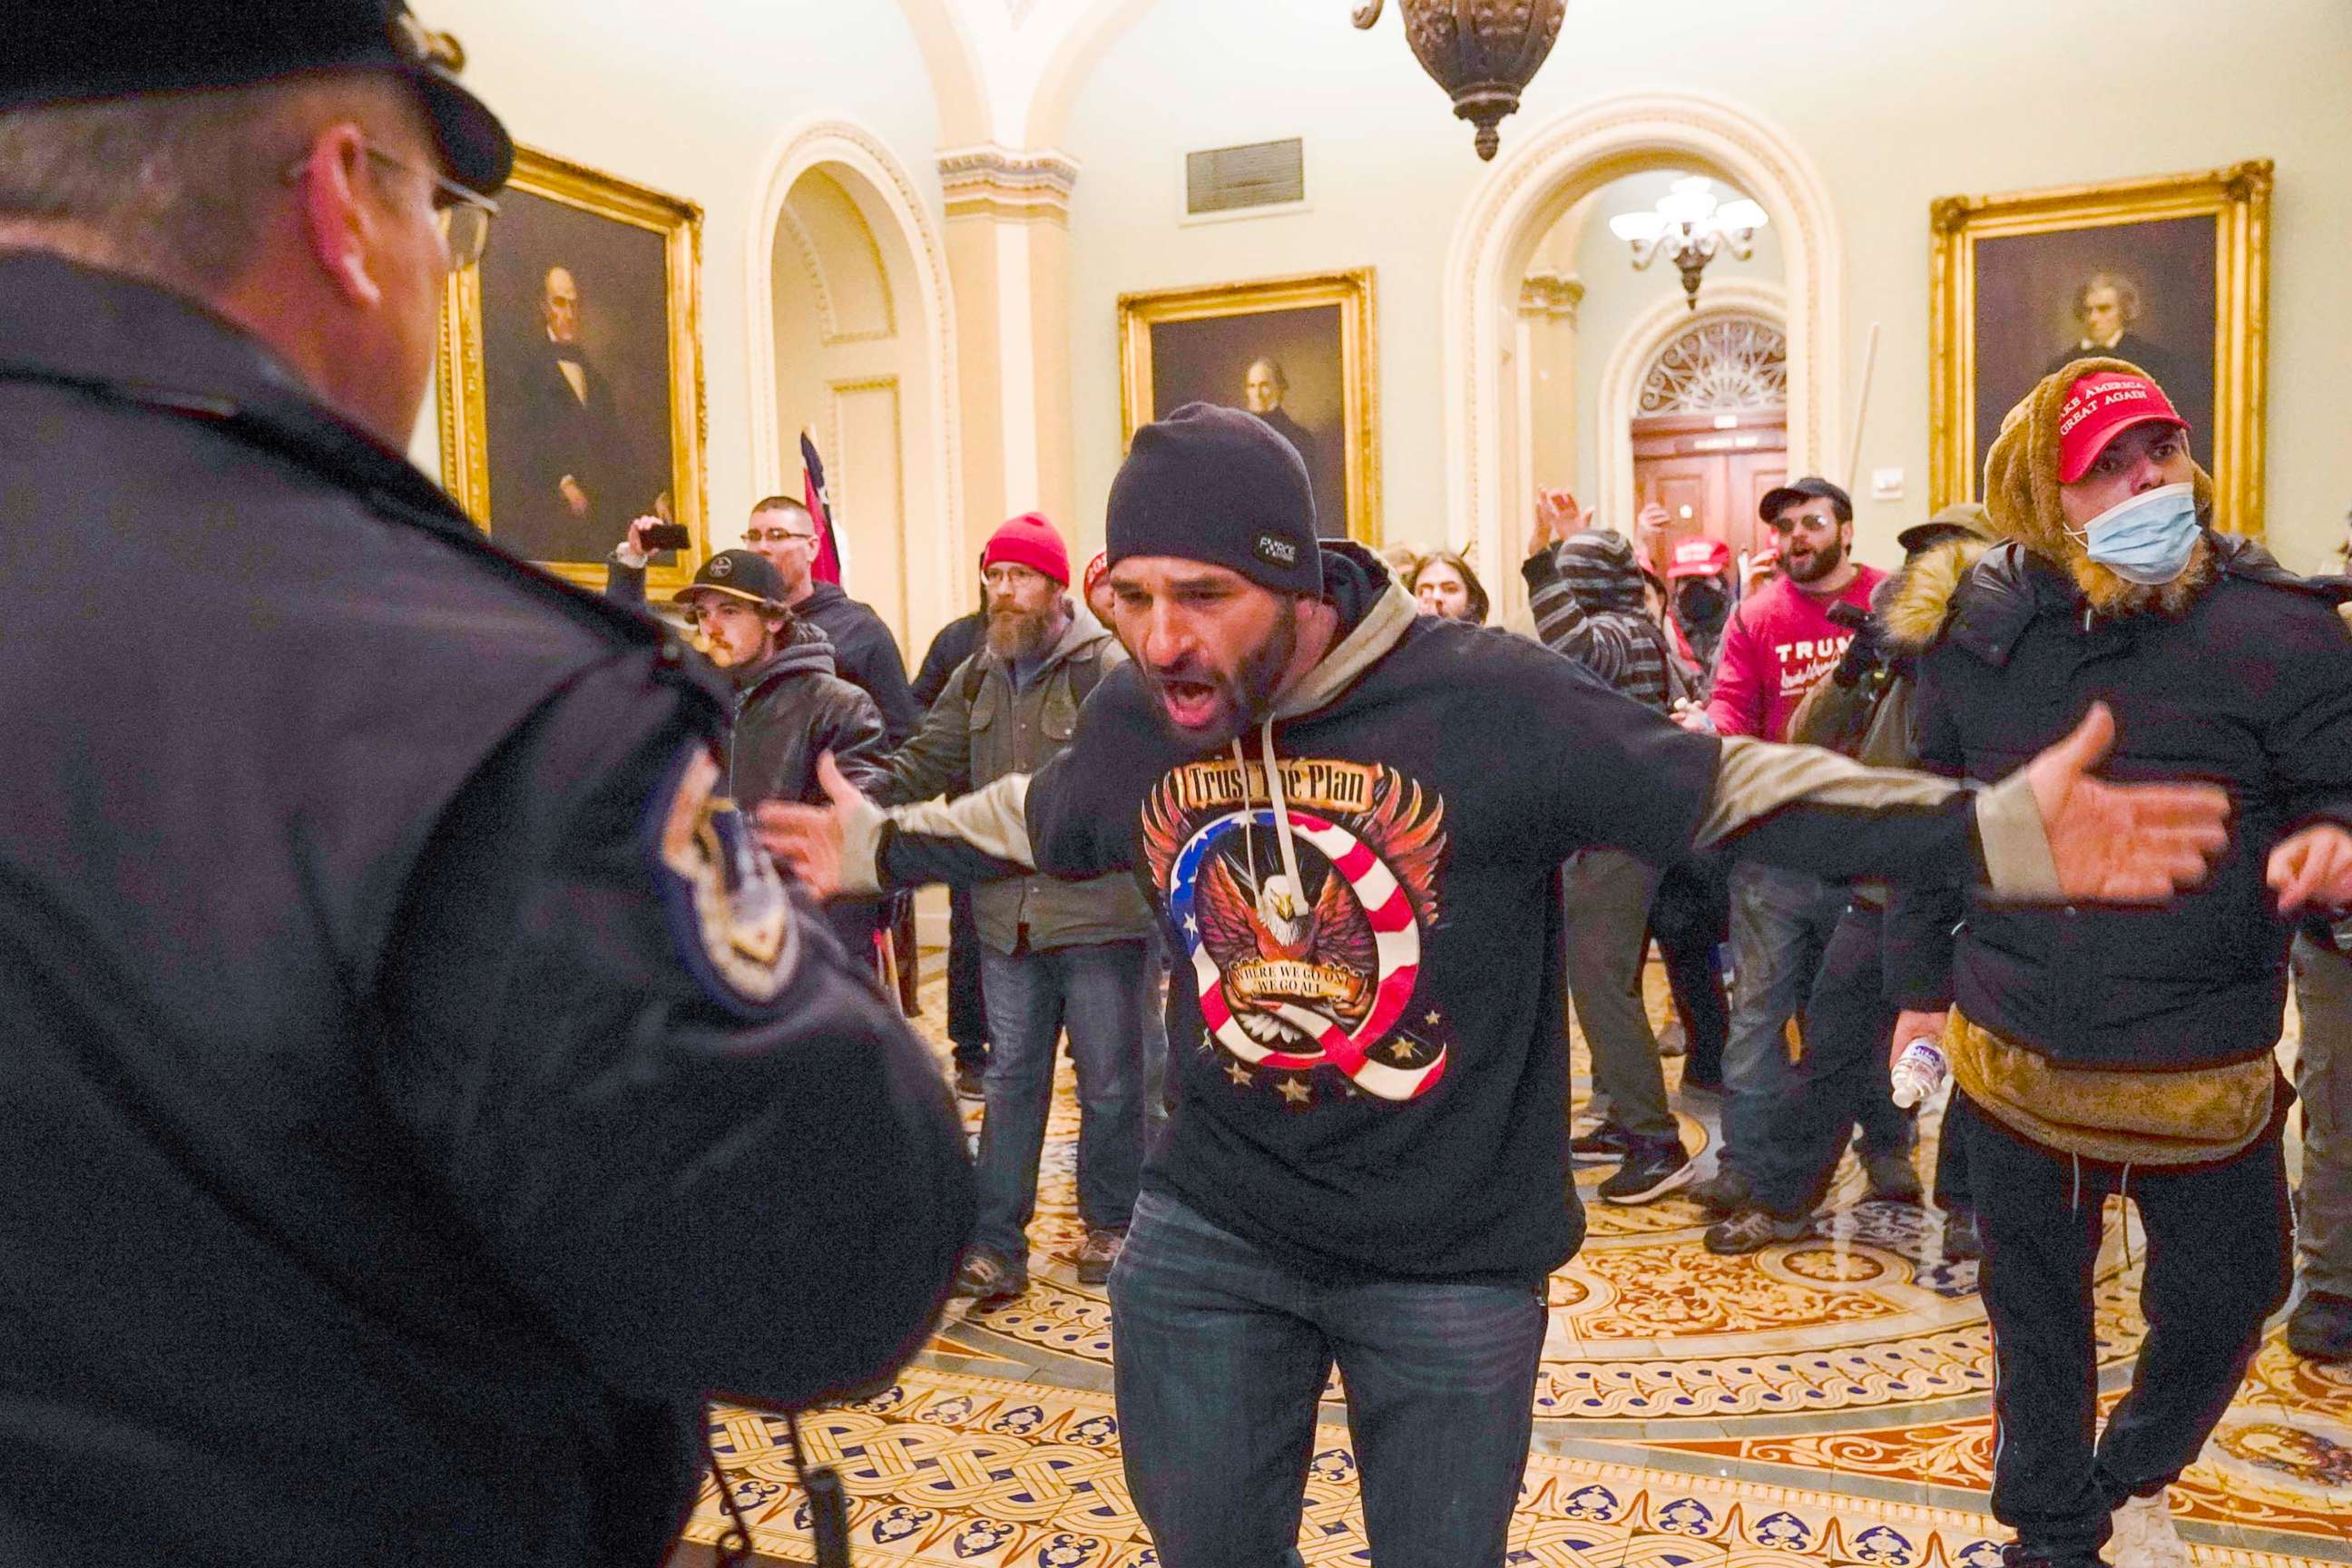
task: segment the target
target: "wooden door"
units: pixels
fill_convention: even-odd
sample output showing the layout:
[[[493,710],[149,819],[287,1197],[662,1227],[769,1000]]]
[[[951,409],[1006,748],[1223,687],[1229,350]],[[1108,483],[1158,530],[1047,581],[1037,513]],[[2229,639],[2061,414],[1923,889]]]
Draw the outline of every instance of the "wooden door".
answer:
[[[1756,513],[1762,494],[1784,479],[1787,472],[1785,414],[1776,410],[1759,414],[1651,416],[1633,420],[1631,429],[1638,506],[1657,503],[1670,512],[1666,546],[1652,568],[1661,570],[1675,543],[1700,534],[1723,540],[1736,551],[1755,549],[1764,533]]]

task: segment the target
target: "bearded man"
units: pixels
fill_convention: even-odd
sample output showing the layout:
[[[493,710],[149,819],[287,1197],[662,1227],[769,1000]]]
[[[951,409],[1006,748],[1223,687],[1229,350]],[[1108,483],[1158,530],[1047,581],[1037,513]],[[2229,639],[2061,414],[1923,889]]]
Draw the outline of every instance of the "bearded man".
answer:
[[[1810,994],[1848,899],[1843,885],[1778,866],[1749,864],[1735,868],[1730,876],[1730,929],[1737,971],[1723,1067],[1722,1140],[1715,1173],[1691,1189],[1691,1195],[1714,1214],[1734,1215],[1752,1200],[1757,1171],[1802,1162],[1787,1145],[1777,1107],[1795,1089],[1787,1029]],[[1752,592],[1730,616],[1721,638],[1712,690],[1701,722],[1721,733],[1782,741],[1798,704],[1837,667],[1855,634],[1831,616],[1842,605],[1864,613],[1885,574],[1853,559],[1853,506],[1846,491],[1830,480],[1811,475],[1767,492],[1759,506],[1783,572]],[[1909,1162],[1910,1127],[1883,1097],[1864,1109],[1863,1144],[1872,1198],[1916,1203],[1922,1190]]]
[[[2103,743],[2100,714],[1999,792],[1864,767],[1829,753],[1688,732],[1528,639],[1424,616],[1362,546],[1317,539],[1310,481],[1294,448],[1249,415],[1193,404],[1138,432],[1109,496],[1107,535],[1119,637],[1135,661],[1109,674],[1055,761],[952,802],[880,811],[842,785],[828,814],[773,805],[761,813],[764,839],[815,889],[1024,875],[1146,878],[1178,955],[1167,1014],[1177,1097],[1110,1286],[1121,1440],[1130,1492],[1169,1568],[1293,1562],[1318,1403],[1335,1361],[1344,1376],[1372,1557],[1386,1568],[1500,1564],[1526,1458],[1546,1318],[1544,1280],[1581,1242],[1562,1104],[1569,1082],[1559,963],[1562,862],[1597,844],[1662,863],[1713,844],[1824,873],[1991,884],[2013,898],[2161,897],[2221,847],[2223,797],[2201,784],[2117,789],[2084,776]]]
[[[2340,891],[2352,838],[2352,639],[2335,610],[2344,584],[2294,577],[2251,541],[2213,531],[2212,481],[2189,456],[2189,427],[2158,384],[2126,361],[2085,357],[2046,377],[2007,417],[1988,458],[1985,502],[2000,542],[1955,583],[1917,668],[1912,723],[1919,757],[1931,769],[1989,784],[2009,775],[2087,700],[2109,704],[2117,719],[2117,774],[2193,773],[2228,786],[2235,804],[2232,846],[2207,886],[2161,910],[2011,909],[1953,892],[1898,896],[1888,916],[1888,991],[1906,1010],[1893,1037],[1942,1037],[1965,1104],[1968,1170],[1985,1250],[1980,1289],[1997,1342],[1994,1515],[2017,1533],[2004,1555],[2012,1568],[2092,1568],[2112,1532],[2116,1568],[2187,1568],[2165,1493],[2216,1427],[2291,1280],[2291,1225],[2281,1134],[2290,1096],[2276,1069],[2292,932],[2275,907],[2318,885]],[[2139,1303],[2147,1326],[2130,1388],[2095,1444],[2099,1384],[2092,1284],[2108,1195],[2134,1200],[2148,1243]]]
[[[1034,1215],[1037,1171],[1048,1114],[1057,1037],[1066,1028],[1079,1080],[1078,1207],[1087,1233],[1075,1263],[1080,1283],[1103,1284],[1119,1250],[1136,1198],[1145,1138],[1144,1020],[1150,914],[1131,878],[1107,875],[1075,884],[1035,876],[983,885],[972,893],[990,1050],[981,1082],[985,1111],[979,1152],[980,1219],[956,1283],[957,1293],[989,1304],[1019,1297],[1029,1287],[1027,1226]],[[873,797],[889,805],[953,796],[1043,767],[1066,751],[1087,695],[1126,658],[1110,633],[1070,605],[1067,547],[1049,520],[1033,512],[1006,521],[990,540],[982,558],[986,615],[984,643],[950,675],[916,736],[887,760]]]

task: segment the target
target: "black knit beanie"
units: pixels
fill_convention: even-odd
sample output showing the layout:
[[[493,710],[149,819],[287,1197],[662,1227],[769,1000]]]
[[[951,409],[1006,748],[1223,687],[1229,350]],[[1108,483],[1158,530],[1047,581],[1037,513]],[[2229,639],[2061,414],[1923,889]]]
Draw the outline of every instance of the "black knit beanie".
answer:
[[[1267,424],[1247,412],[1196,402],[1138,430],[1110,491],[1107,517],[1107,558],[1112,566],[1129,556],[1170,556],[1217,564],[1276,592],[1319,596],[1323,584],[1311,482],[1297,451]]]

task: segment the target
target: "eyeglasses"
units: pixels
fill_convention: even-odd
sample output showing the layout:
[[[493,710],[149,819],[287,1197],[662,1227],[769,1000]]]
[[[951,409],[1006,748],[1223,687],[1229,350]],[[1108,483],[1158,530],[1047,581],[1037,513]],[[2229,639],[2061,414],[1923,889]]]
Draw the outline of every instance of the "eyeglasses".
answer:
[[[1014,563],[1001,563],[989,568],[981,574],[983,584],[992,590],[1007,591],[1033,581],[1048,581],[1043,574],[1031,568]]]
[[[434,216],[452,270],[462,270],[478,263],[487,247],[492,219],[499,210],[496,201],[457,182],[395,157],[363,141],[361,147],[369,158],[384,166],[425,179],[431,187]],[[298,182],[309,173],[308,158],[291,164],[283,176],[288,184]]]
[[[787,541],[814,541],[817,536],[813,532],[797,532],[780,528],[763,530],[756,528],[746,529],[745,538],[748,542],[755,544],[765,542],[781,542]]]

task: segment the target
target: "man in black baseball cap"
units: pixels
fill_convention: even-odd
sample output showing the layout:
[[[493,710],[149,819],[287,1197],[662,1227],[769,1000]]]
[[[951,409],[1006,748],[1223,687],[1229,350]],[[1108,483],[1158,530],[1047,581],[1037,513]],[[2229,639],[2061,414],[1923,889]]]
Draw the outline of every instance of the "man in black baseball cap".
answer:
[[[611,1568],[662,1563],[696,1496],[705,1397],[717,1389],[787,1408],[886,1374],[924,1342],[970,1228],[962,1128],[925,1047],[751,839],[735,790],[782,788],[792,757],[719,750],[739,705],[806,700],[810,722],[776,733],[802,749],[879,744],[879,719],[797,647],[727,684],[649,618],[583,593],[500,550],[404,456],[430,371],[448,277],[478,256],[511,150],[495,118],[456,83],[457,50],[386,0],[22,0],[0,11],[0,1559],[248,1568],[416,1562],[438,1568]],[[126,580],[142,583],[141,636],[112,636]]]
[[[13,7],[6,26],[8,47],[0,57],[0,114],[27,107],[123,99],[127,96],[249,87],[310,73],[341,70],[379,71],[404,79],[416,90],[432,121],[443,163],[454,181],[486,197],[502,188],[511,169],[513,144],[497,116],[458,81],[464,53],[453,36],[426,28],[401,0],[135,0],[100,2]]]

